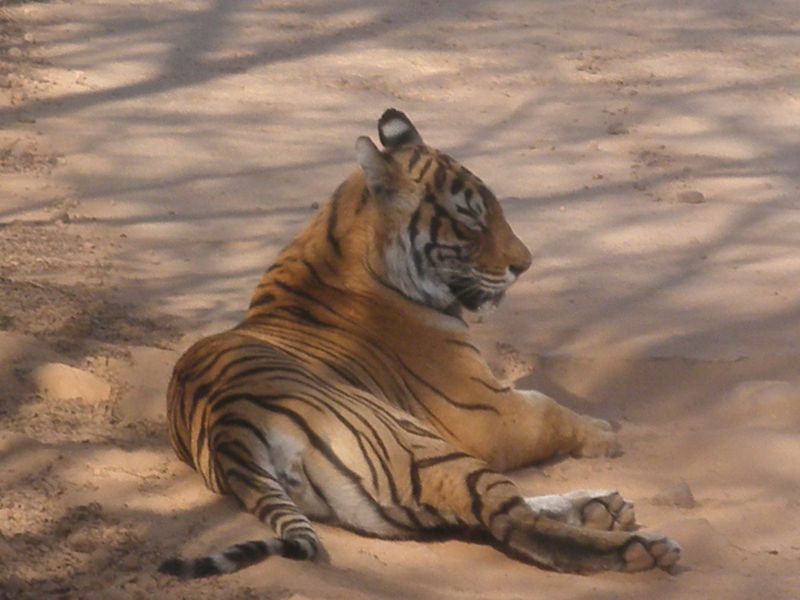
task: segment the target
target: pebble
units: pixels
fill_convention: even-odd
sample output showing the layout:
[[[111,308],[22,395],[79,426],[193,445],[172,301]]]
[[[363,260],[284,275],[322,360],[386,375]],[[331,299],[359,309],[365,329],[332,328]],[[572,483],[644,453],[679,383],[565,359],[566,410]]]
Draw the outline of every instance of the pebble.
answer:
[[[72,549],[80,553],[89,554],[93,552],[97,549],[97,541],[90,535],[88,531],[82,529],[78,529],[70,534],[66,540]]]
[[[695,499],[689,486],[685,480],[681,480],[654,496],[651,501],[654,505],[669,506],[674,506],[680,508],[694,508],[697,504]]]
[[[17,47],[13,47],[8,50],[8,55],[12,58],[18,58],[22,56],[22,51]]]
[[[124,571],[131,571],[131,572],[139,570],[141,566],[140,558],[134,554],[129,554],[124,556],[120,559],[116,563],[119,568]]]
[[[37,393],[42,397],[48,400],[57,401],[80,398],[86,403],[95,404],[106,401],[111,395],[111,387],[108,382],[89,372],[61,363],[46,363],[35,368],[30,375],[31,381]]]
[[[629,133],[629,131],[621,121],[610,123],[607,128],[607,132],[611,135],[621,135]]]
[[[705,202],[705,197],[701,192],[694,190],[685,190],[677,193],[677,200],[680,202],[690,204],[699,204]]]

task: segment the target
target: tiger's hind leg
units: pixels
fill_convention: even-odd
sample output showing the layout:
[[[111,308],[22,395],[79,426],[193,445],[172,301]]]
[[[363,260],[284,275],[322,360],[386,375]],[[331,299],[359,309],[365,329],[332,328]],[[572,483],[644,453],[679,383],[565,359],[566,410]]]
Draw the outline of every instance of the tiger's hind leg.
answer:
[[[284,487],[295,482],[289,469],[282,469],[280,473],[276,473],[265,453],[254,454],[255,446],[238,441],[227,441],[215,444],[216,469],[226,482],[230,492],[252,513],[275,531],[278,537],[250,541],[234,545],[221,552],[197,559],[172,558],[164,562],[159,568],[160,572],[188,579],[232,573],[255,564],[275,555],[296,560],[312,560],[327,562],[328,557],[307,516],[300,511]]]
[[[529,497],[525,498],[526,504],[536,513],[572,526],[609,531],[633,531],[637,528],[633,504],[627,501],[617,491],[601,490],[578,490],[564,494]]]

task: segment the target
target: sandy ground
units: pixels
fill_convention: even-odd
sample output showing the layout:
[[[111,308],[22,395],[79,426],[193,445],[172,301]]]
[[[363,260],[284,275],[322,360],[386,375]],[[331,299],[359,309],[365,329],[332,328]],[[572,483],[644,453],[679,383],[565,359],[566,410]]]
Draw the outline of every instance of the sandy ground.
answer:
[[[606,0],[595,2],[157,0],[18,1],[4,2],[0,24],[0,598],[549,598],[797,598],[800,582],[800,7],[797,2]],[[640,523],[671,534],[686,547],[678,573],[560,575],[512,561],[486,545],[453,540],[434,543],[382,542],[320,527],[334,564],[320,567],[276,559],[229,577],[184,584],[154,573],[159,560],[176,553],[194,555],[264,534],[265,529],[226,499],[212,496],[173,456],[164,433],[164,390],[173,362],[191,340],[239,320],[260,272],[353,166],[352,144],[388,105],[408,111],[429,142],[453,154],[485,179],[503,200],[510,219],[535,254],[535,263],[501,308],[474,325],[497,367],[581,410],[617,421],[626,454],[613,460],[560,460],[514,475],[529,494],[614,486],[636,503]]]

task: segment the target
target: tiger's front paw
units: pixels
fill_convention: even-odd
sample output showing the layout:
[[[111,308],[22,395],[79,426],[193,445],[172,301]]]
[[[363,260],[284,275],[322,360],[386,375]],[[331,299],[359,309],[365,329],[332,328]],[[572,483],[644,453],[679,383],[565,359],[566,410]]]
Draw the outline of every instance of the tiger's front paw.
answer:
[[[597,457],[606,456],[613,457],[621,454],[621,447],[618,441],[616,433],[613,430],[611,424],[604,420],[587,417],[583,417],[584,423],[583,422],[584,429],[579,444],[571,453],[574,457]]]
[[[656,567],[669,571],[681,559],[682,547],[676,542],[669,538],[652,534],[647,535],[634,535],[621,552],[624,563],[623,570],[630,572],[635,572],[650,569]]]

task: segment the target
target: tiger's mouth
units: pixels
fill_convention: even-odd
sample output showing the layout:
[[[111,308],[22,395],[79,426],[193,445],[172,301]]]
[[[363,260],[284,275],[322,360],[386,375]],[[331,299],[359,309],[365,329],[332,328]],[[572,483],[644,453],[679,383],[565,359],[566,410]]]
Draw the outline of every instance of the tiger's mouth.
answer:
[[[478,311],[484,308],[497,306],[501,301],[505,294],[506,289],[488,289],[484,287],[479,279],[469,278],[464,277],[456,279],[448,283],[448,287],[455,298],[466,309],[473,312]]]

